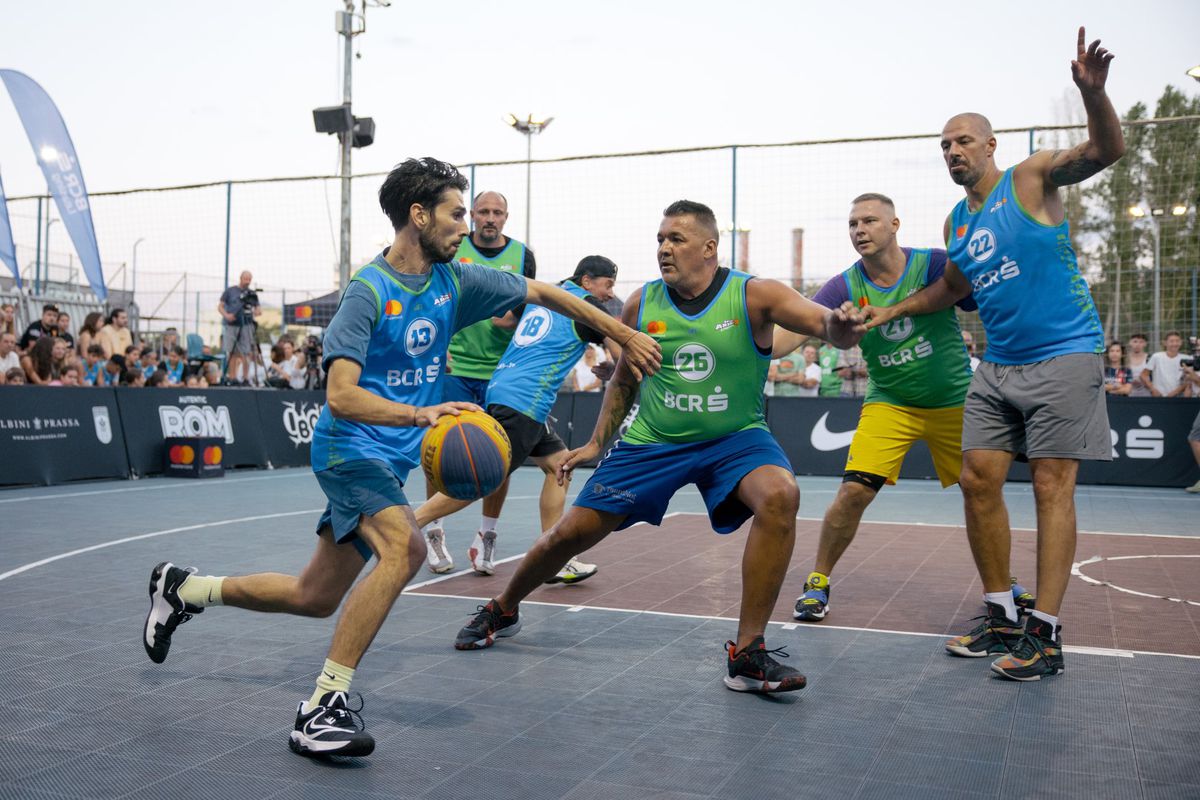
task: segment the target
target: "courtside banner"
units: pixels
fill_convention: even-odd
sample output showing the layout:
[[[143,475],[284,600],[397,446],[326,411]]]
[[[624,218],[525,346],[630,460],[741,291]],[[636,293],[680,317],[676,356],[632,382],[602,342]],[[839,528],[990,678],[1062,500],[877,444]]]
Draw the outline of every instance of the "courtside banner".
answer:
[[[15,255],[15,247],[7,207],[7,202],[2,181],[0,181],[0,261],[7,266],[12,273],[19,288],[23,285]]]
[[[108,298],[85,182],[68,129],[56,105],[43,88],[26,74],[12,70],[0,69],[0,78],[6,86],[70,238],[79,257],[90,286],[102,302]]]
[[[174,389],[128,387],[116,389],[117,403],[125,433],[130,469],[137,475],[155,474],[163,472],[164,444],[167,437],[213,437],[224,441],[222,460],[226,468],[268,466],[266,441],[258,410],[257,391],[236,388]]]
[[[129,473],[122,426],[113,389],[27,386],[0,386],[0,485],[42,484],[49,485],[80,479],[127,478]]]
[[[325,402],[325,391],[262,390],[254,393],[269,465],[275,467],[301,467],[310,465],[313,432]]]

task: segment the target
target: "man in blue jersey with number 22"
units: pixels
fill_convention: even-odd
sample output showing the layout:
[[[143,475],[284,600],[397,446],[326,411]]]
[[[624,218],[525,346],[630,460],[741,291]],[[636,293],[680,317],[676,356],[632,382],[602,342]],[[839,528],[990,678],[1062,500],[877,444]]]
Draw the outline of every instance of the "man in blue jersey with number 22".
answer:
[[[410,470],[418,464],[422,431],[441,416],[479,407],[470,403],[440,401],[447,346],[452,333],[477,321],[504,314],[522,303],[535,303],[586,323],[623,344],[626,357],[643,374],[653,374],[660,362],[658,345],[573,295],[553,286],[501,271],[450,261],[467,231],[463,192],[469,184],[452,165],[429,158],[408,160],[389,173],[380,191],[380,204],[396,231],[392,245],[354,276],[327,331],[324,347],[328,398],[314,432],[311,464],[329,503],[317,524],[317,549],[300,577],[271,573],[232,577],[202,576],[164,561],[153,569],[150,584],[151,607],[144,628],[144,646],[153,662],[165,660],[175,628],[210,605],[227,605],[259,611],[323,617],[331,615],[349,592],[311,698],[299,704],[289,746],[304,755],[367,756],[375,743],[348,702],[348,691],[356,668],[401,591],[425,559],[425,544],[402,488]],[[350,589],[372,554],[378,562],[360,583]]]
[[[941,149],[952,180],[965,188],[966,196],[954,209],[943,227],[949,261],[941,279],[898,305],[863,310],[874,328],[895,318],[936,311],[973,292],[988,340],[986,353],[970,384],[964,407],[962,488],[969,543],[983,583],[987,611],[980,626],[945,643],[948,653],[969,657],[999,656],[990,667],[1002,677],[1029,682],[1064,671],[1059,611],[1068,583],[1076,545],[1074,490],[1080,460],[1110,460],[1109,429],[1103,384],[1103,330],[1086,281],[1078,269],[1059,188],[1082,182],[1118,160],[1125,153],[1120,121],[1104,89],[1112,56],[1097,40],[1087,47],[1081,26],[1071,70],[1088,118],[1088,139],[1068,150],[1040,151],[1002,172],[993,161],[997,143],[987,118],[970,112],[952,117],[942,130]],[[1020,455],[1029,459],[1038,519],[1037,606],[1022,628],[1009,588],[1011,533],[1002,491],[1012,460]]]

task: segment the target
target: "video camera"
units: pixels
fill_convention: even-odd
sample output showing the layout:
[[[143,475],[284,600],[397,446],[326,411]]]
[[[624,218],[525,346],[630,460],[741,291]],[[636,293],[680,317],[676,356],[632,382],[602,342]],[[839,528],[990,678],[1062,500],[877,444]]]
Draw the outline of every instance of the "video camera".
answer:
[[[1191,351],[1191,355],[1182,357],[1179,362],[1181,366],[1193,369],[1197,369],[1197,364],[1200,363],[1200,338],[1196,337],[1189,337],[1189,343]]]
[[[254,288],[240,289],[239,301],[241,305],[241,315],[243,323],[254,323],[254,310],[260,306],[260,301],[258,293],[259,290]]]

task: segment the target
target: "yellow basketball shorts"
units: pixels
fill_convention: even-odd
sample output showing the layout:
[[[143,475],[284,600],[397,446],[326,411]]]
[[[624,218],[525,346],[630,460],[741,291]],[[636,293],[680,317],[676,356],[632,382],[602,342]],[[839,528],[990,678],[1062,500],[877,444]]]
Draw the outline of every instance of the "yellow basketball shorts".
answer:
[[[852,441],[845,470],[884,476],[889,484],[896,483],[904,458],[915,441],[924,440],[929,448],[936,471],[944,488],[958,482],[962,464],[961,440],[962,436],[963,410],[962,406],[932,409],[897,406],[885,403],[870,403],[863,406],[859,423]]]

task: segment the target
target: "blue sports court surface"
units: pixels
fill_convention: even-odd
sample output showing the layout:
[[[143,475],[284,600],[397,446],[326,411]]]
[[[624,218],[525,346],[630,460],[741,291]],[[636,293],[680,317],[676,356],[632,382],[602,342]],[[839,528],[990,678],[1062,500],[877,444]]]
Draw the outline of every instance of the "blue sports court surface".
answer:
[[[523,631],[485,651],[455,652],[453,637],[479,604],[498,591],[536,535],[540,472],[517,471],[500,529],[496,577],[420,575],[401,599],[358,670],[353,688],[364,695],[363,718],[379,745],[369,759],[307,760],[287,750],[297,702],[309,695],[335,622],[210,608],[179,629],[165,664],[151,664],[140,643],[150,569],[163,559],[218,575],[301,570],[312,552],[314,524],[325,500],[309,470],[237,472],[212,481],[152,479],[0,491],[0,700],[0,798],[246,798],[671,799],[720,798],[1200,798],[1200,498],[1175,489],[1080,487],[1078,562],[1063,611],[1066,674],[1027,685],[993,678],[986,660],[947,657],[940,639],[964,631],[982,604],[964,533],[959,492],[918,480],[883,489],[834,578],[831,613],[820,625],[794,624],[789,610],[812,563],[819,520],[839,485],[836,478],[799,478],[802,499],[795,555],[767,640],[809,677],[802,692],[768,698],[731,692],[723,686],[724,641],[734,635],[743,531],[720,538],[710,530],[694,490],[679,494],[662,529],[640,526],[614,535],[588,555],[601,572],[579,585],[543,587],[522,607]],[[446,534],[459,567],[478,521],[477,506],[449,520]],[[1006,489],[1014,528],[1034,527],[1031,487],[1013,483]],[[1013,571],[1033,583],[1034,534],[1014,531]]]

